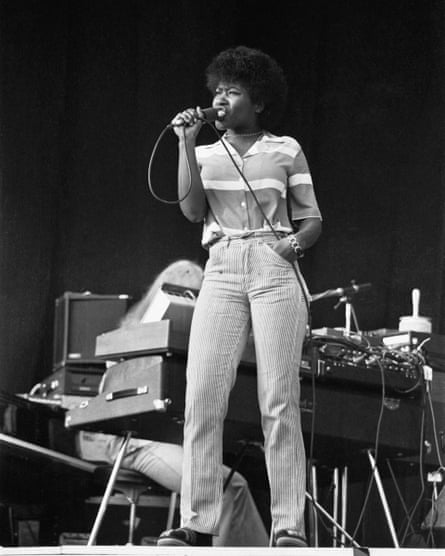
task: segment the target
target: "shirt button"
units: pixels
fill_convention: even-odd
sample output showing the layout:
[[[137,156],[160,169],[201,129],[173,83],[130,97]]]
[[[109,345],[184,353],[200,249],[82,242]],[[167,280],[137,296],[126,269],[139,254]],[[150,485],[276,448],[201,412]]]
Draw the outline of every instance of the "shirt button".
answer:
[[[242,201],[241,203],[241,207],[245,208],[246,206],[246,202]]]

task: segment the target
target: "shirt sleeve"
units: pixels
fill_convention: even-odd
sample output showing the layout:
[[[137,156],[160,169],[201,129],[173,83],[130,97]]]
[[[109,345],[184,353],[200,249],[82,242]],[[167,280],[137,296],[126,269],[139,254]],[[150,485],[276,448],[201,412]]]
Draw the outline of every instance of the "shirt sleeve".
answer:
[[[290,215],[292,220],[299,220],[309,218],[322,218],[315,194],[312,179],[306,158],[300,146],[297,153],[293,159],[288,178]]]
[[[196,146],[195,149],[195,154],[199,170],[201,170],[202,166],[201,155],[202,151],[202,147],[200,146]]]

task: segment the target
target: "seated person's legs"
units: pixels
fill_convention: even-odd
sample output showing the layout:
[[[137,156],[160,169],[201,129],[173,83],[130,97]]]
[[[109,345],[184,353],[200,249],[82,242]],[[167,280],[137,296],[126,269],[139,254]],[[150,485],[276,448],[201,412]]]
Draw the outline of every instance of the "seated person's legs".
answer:
[[[219,536],[215,536],[213,540],[214,546],[268,546],[268,537],[262,520],[249,489],[247,480],[240,474],[235,471],[224,493]],[[124,466],[141,472],[166,488],[179,492],[181,483],[183,451],[181,446],[166,443],[154,442],[148,442],[145,446],[139,447],[128,455],[124,460]],[[229,475],[230,469],[224,465],[223,473],[225,478]]]

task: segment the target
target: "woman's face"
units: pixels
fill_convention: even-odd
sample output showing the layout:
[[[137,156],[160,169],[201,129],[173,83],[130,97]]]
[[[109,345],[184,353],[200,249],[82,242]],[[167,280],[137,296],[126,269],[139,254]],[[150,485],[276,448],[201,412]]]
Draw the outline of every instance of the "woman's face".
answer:
[[[253,103],[246,88],[238,83],[228,82],[220,82],[217,87],[213,99],[212,106],[216,108],[225,108],[226,114],[222,120],[216,122],[216,127],[219,129],[250,130],[258,128],[258,116],[261,111],[261,107]]]

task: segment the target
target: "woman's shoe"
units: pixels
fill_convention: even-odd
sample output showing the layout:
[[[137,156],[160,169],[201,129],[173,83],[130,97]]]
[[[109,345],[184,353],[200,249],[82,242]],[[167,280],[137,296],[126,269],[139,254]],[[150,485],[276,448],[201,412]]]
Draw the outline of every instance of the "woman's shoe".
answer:
[[[274,534],[274,545],[277,547],[295,547],[293,548],[302,547],[307,547],[308,545],[305,536],[300,533],[296,530],[292,529],[283,529]]]
[[[157,546],[212,546],[212,535],[208,534],[200,533],[186,527],[181,527],[183,528],[172,529],[162,532],[157,541]]]

